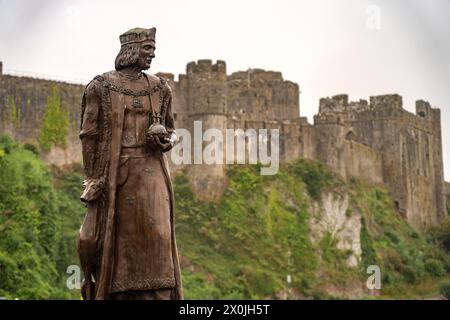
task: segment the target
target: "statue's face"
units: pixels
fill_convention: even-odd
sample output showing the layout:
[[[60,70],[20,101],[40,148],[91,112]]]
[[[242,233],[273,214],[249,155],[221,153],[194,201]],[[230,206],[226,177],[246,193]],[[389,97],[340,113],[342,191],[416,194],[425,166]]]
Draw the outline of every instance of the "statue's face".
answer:
[[[153,41],[145,41],[141,43],[141,44],[139,52],[139,57],[138,62],[139,66],[142,70],[146,70],[149,69],[153,58],[155,57],[155,42]]]

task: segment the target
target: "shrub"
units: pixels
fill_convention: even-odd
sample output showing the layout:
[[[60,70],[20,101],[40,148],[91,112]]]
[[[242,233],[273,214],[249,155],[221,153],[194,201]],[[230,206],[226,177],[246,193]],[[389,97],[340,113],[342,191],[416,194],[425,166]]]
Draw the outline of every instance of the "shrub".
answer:
[[[314,162],[303,160],[294,165],[294,171],[297,176],[305,183],[307,191],[312,199],[319,200],[321,194],[325,188],[330,185],[333,179],[333,175],[328,171],[324,165],[318,162]]]
[[[0,147],[3,151],[4,149],[4,153],[8,154],[10,153],[12,148],[14,148],[16,144],[13,139],[12,139],[7,135],[1,135],[0,138]]]
[[[444,247],[447,252],[450,252],[450,217],[447,217],[443,222],[442,224],[434,228],[431,232],[431,236],[439,243]]]
[[[448,299],[450,299],[450,280],[449,282],[448,280],[442,283],[441,282],[440,289],[440,293]]]
[[[361,241],[362,257],[362,273],[365,274],[367,266],[376,264],[379,265],[379,259],[376,251],[374,245],[374,241],[367,227],[366,219],[363,216],[361,219],[361,230],[360,237]]]
[[[418,281],[418,277],[415,270],[410,266],[403,266],[402,273],[402,275],[406,282],[412,284]]]
[[[385,235],[395,244],[397,244],[401,241],[400,240],[398,236],[395,231],[390,228],[385,231]]]
[[[24,149],[27,150],[28,150],[37,155],[39,155],[39,152],[38,147],[37,147],[34,145],[30,143],[25,143],[24,145]]]
[[[425,262],[425,269],[431,276],[436,277],[441,277],[445,275],[446,273],[445,267],[443,263],[439,260],[435,259],[430,258],[432,259],[427,259]]]

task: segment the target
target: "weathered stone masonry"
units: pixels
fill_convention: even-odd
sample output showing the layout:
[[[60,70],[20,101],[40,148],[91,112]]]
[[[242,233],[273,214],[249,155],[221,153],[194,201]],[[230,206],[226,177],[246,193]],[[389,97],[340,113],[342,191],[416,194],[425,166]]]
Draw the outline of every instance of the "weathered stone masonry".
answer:
[[[444,183],[440,118],[440,110],[431,108],[428,102],[416,101],[416,116],[402,108],[402,98],[397,95],[390,95],[371,97],[369,101],[349,102],[346,94],[330,98],[321,99],[319,111],[314,120],[316,153],[314,158],[325,163],[346,177],[353,175],[366,178],[375,182],[382,182],[392,193],[399,211],[411,224],[419,228],[424,228],[436,224],[443,219],[445,215]],[[357,161],[347,161],[349,155]]]
[[[36,145],[45,111],[47,102],[47,97],[51,95],[52,86],[58,85],[63,108],[67,108],[69,112],[69,132],[67,148],[64,150],[60,148],[53,148],[49,154],[42,154],[43,158],[48,162],[59,166],[82,161],[81,152],[81,145],[78,138],[81,97],[85,86],[52,81],[23,77],[12,76],[0,73],[0,132],[8,134],[18,140]],[[13,115],[12,110],[12,101],[14,101],[15,113],[15,119],[12,119]]]
[[[370,97],[370,101],[349,102],[347,94],[320,99],[319,112],[314,118],[314,124],[309,124],[306,118],[300,117],[299,88],[297,84],[283,79],[280,72],[252,69],[227,75],[225,61],[201,60],[187,64],[186,74],[180,74],[177,82],[171,73],[159,73],[169,82],[173,92],[173,108],[177,127],[192,130],[194,121],[202,120],[203,129],[214,128],[224,131],[228,128],[254,129],[271,128],[280,128],[280,161],[289,161],[302,157],[320,161],[345,178],[358,177],[373,183],[386,186],[392,194],[399,213],[418,229],[424,229],[441,221],[446,214],[446,203],[450,196],[448,184],[444,184],[442,153],[440,111],[424,101],[416,101],[416,115],[403,109],[400,95],[387,95]],[[78,137],[80,102],[84,86],[78,85],[5,75],[0,74],[0,131],[8,133],[21,140],[35,143],[51,86],[57,84],[60,88],[62,102],[70,109],[69,150],[54,149],[44,157],[48,162],[60,165],[82,161]],[[196,164],[187,166],[188,174],[196,193],[208,199],[213,198],[219,194],[226,181],[223,165]],[[21,116],[16,125],[11,124],[7,102],[13,97]],[[173,166],[174,172],[182,168]]]

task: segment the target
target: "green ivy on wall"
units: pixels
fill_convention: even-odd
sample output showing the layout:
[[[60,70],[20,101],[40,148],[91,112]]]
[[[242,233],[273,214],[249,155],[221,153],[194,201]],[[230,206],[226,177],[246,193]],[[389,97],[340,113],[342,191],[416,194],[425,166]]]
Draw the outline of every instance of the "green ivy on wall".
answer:
[[[69,118],[68,111],[63,108],[61,103],[61,99],[58,86],[54,85],[51,93],[47,100],[46,110],[43,118],[38,139],[41,149],[47,152],[50,151],[52,146],[58,146],[64,148],[66,147],[67,141]]]
[[[5,110],[2,119],[3,126],[5,126],[9,123],[13,125],[15,129],[20,129],[21,114],[20,109],[21,108],[17,108],[15,98],[16,97],[9,95],[6,96],[6,101]]]

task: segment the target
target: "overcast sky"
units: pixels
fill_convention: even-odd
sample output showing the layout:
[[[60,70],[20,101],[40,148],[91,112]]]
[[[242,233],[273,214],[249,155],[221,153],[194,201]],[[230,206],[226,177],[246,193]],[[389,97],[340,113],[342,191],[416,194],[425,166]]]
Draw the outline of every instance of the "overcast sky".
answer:
[[[184,73],[187,62],[200,59],[226,60],[228,73],[253,68],[281,71],[285,79],[298,83],[301,91],[300,102],[301,115],[310,118],[317,112],[319,97],[348,92],[351,100],[366,99],[371,95],[398,93],[403,96],[404,107],[414,113],[414,101],[422,98],[441,110],[446,180],[450,180],[450,0],[316,0],[312,1],[286,0],[191,0],[127,1],[39,0],[0,0],[0,59],[6,72],[16,70],[87,80],[99,73],[113,69],[115,57],[119,49],[118,35],[133,27],[157,27],[157,49],[151,72]]]

